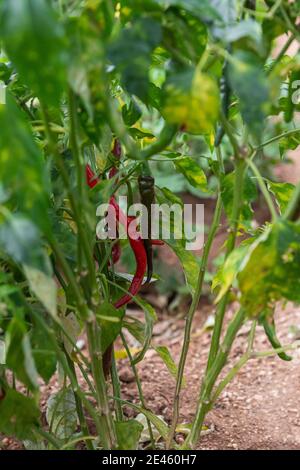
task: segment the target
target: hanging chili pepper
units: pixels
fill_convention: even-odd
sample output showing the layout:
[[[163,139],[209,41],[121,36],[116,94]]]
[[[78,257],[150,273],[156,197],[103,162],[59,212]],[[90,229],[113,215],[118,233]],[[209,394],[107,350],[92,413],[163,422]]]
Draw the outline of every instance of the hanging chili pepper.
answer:
[[[262,324],[267,337],[271,344],[274,349],[278,349],[283,347],[282,346],[276,334],[275,323],[273,318],[271,319],[265,317],[261,320],[261,324]],[[291,361],[292,357],[283,352],[277,354],[279,358],[280,358],[285,361]]]
[[[92,188],[96,186],[98,184],[99,180],[92,169],[91,168],[89,164],[86,164],[86,180],[89,187]]]
[[[146,283],[150,282],[153,272],[153,255],[151,239],[151,210],[155,200],[154,179],[152,176],[146,175],[148,176],[140,176],[138,179],[139,188],[141,199],[141,203],[146,207],[147,211],[147,221],[148,237],[144,239],[144,244],[147,256],[147,278]]]
[[[112,153],[116,158],[117,159],[119,160],[121,156],[122,150],[120,142],[118,139],[115,139],[113,148]],[[110,170],[109,174],[109,178],[113,178],[117,173],[118,172],[116,167],[115,166]]]

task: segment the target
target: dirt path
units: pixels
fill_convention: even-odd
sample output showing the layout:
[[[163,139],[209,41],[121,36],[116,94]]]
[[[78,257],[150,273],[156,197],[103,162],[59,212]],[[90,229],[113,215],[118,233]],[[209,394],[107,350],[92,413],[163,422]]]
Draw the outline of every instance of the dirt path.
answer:
[[[200,441],[198,449],[300,449],[300,349],[292,353],[294,357],[293,362],[284,362],[276,357],[251,360],[223,393],[206,419],[206,424],[214,430]],[[169,421],[171,416],[171,405],[174,388],[174,382],[158,357],[151,350],[147,355],[145,363],[140,371],[146,398],[151,409]],[[203,320],[199,311],[198,313],[185,375],[187,382],[182,399],[181,422],[189,422],[193,416],[199,385],[199,378],[204,368],[210,340],[210,333],[199,334]],[[168,329],[166,322],[164,332],[155,339],[157,343],[168,344],[174,357],[178,359],[182,336],[183,320],[170,320]],[[294,340],[288,329],[292,326],[300,326],[300,309],[289,307],[284,312],[278,311],[277,320],[280,337],[284,345]],[[230,360],[231,364],[235,363],[246,348],[249,321],[243,328],[234,345]],[[122,374],[126,381],[123,385],[123,392],[132,400],[136,399],[135,384],[130,382],[130,373],[124,363]],[[270,348],[262,329],[258,326],[255,350],[265,350]]]

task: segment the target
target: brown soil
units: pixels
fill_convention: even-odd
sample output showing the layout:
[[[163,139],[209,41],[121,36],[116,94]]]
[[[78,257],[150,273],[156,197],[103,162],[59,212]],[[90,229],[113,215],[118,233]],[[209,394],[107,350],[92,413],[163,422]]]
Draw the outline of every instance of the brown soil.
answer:
[[[299,396],[300,380],[300,349],[293,353],[294,360],[290,362],[283,362],[277,357],[250,360],[220,397],[214,408],[207,416],[206,423],[213,431],[201,439],[198,449],[300,449],[300,400]],[[198,310],[193,331],[193,337],[185,371],[186,384],[181,401],[181,422],[190,422],[193,416],[201,377],[204,369],[210,342],[210,332],[201,333],[201,327],[208,312]],[[154,352],[150,351],[140,369],[145,395],[151,409],[169,421],[171,417],[172,398],[174,391],[174,381]],[[160,335],[155,338],[156,343],[168,345],[174,358],[178,359],[182,342],[183,319],[170,319],[162,324]],[[300,325],[300,310],[289,306],[285,310],[279,309],[277,313],[278,332],[283,344],[291,343],[292,337],[288,327]],[[230,364],[235,364],[246,347],[250,323],[248,322],[241,331],[235,342],[231,355]],[[124,392],[131,400],[137,397],[134,383],[128,383],[130,376],[127,366],[123,365],[122,374],[127,383],[123,383]],[[258,326],[255,351],[271,349],[262,328]]]

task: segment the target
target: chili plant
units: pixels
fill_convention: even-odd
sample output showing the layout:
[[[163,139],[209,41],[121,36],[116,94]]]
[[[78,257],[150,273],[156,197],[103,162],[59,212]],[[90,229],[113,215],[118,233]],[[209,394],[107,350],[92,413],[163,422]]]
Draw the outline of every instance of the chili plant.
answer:
[[[0,432],[21,440],[30,448],[71,449],[80,444],[88,449],[137,449],[144,426],[148,429],[149,445],[155,448],[157,432],[166,448],[177,448],[176,435],[184,373],[194,315],[200,301],[210,250],[221,225],[221,214],[226,214],[228,235],[224,248],[224,260],[211,285],[216,312],[206,369],[201,382],[193,422],[182,448],[196,447],[207,414],[229,382],[249,359],[277,354],[284,361],[292,358],[286,353],[298,344],[282,346],[276,335],[274,309],[277,301],[299,302],[300,231],[299,222],[300,186],[268,179],[261,171],[269,157],[279,154],[282,159],[300,144],[300,131],[296,113],[299,109],[300,57],[297,51],[299,39],[299,1],[179,0],[0,0],[0,100],[0,300]],[[166,423],[148,408],[137,367],[150,347],[156,311],[138,295],[142,284],[153,279],[153,252],[157,244],[168,244],[181,263],[192,300],[186,318],[183,346],[177,367],[167,348],[155,348],[176,376],[172,423]],[[216,201],[214,214],[200,258],[186,248],[185,240],[161,235],[160,239],[133,237],[129,227],[139,220],[118,205],[118,195],[127,195],[129,203],[138,200],[148,209],[155,201],[166,204],[182,203],[179,195],[156,183],[154,177],[158,163],[174,176],[174,169],[190,186]],[[114,347],[118,337],[127,353],[139,393],[138,405],[122,399]],[[248,320],[251,324],[247,350],[226,375],[221,375],[238,331]],[[113,209],[117,231],[113,239],[97,237],[97,207],[102,203]],[[39,403],[42,383],[47,383],[57,374],[60,389],[49,398],[46,412],[47,426],[42,425]],[[132,277],[120,275],[115,266],[126,243],[132,251],[137,267]],[[260,353],[253,349],[257,322],[264,327],[271,349]],[[257,228],[252,204],[260,194],[260,203],[268,208],[270,216]],[[134,301],[144,312],[145,322],[126,315],[126,304]],[[145,416],[145,423],[124,417],[124,405]],[[141,344],[137,354],[129,348],[128,333]],[[78,336],[85,336],[89,353],[81,351]],[[279,52],[273,53],[279,37],[282,45]],[[127,241],[119,240],[121,230],[127,235]],[[233,298],[233,316],[227,315]],[[296,46],[294,54],[289,56],[290,46]],[[197,153],[197,145],[201,145],[201,159]],[[153,224],[148,212],[147,225]],[[216,182],[211,186],[207,174]]]

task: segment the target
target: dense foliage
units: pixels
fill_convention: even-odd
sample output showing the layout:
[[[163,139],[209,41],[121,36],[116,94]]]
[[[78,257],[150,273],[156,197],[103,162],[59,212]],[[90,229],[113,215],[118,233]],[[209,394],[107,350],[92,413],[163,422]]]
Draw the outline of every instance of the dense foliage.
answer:
[[[182,446],[189,449],[197,444],[205,417],[221,392],[246,361],[258,354],[253,351],[256,324],[261,322],[274,349],[264,354],[277,354],[285,361],[291,358],[277,340],[273,314],[276,301],[300,302],[300,239],[299,216],[300,187],[272,179],[272,165],[300,144],[300,129],[297,125],[300,97],[300,55],[287,56],[288,47],[300,39],[297,17],[300,9],[300,0],[21,0],[0,0],[0,81],[1,90],[0,121],[0,432],[23,441],[28,448],[71,449],[80,443],[90,449],[133,449],[139,446],[142,431],[148,432],[148,446],[155,446],[158,439],[171,449],[177,446],[174,440],[179,414],[179,401],[193,318],[201,296],[210,250],[224,211],[228,222],[228,237],[224,247],[224,261],[211,282],[216,314],[206,372],[203,378],[194,420]],[[166,347],[155,348],[176,380],[173,420],[170,425],[147,409],[136,367],[150,347],[156,311],[137,294],[148,262],[148,276],[152,251],[150,245],[136,249],[132,240],[121,241],[122,251],[132,247],[142,273],[133,290],[130,275],[120,275],[113,267],[120,254],[115,248],[119,241],[96,239],[96,207],[121,193],[134,201],[139,191],[144,202],[155,200],[170,205],[183,202],[177,192],[188,189],[197,195],[215,200],[215,214],[200,258],[185,248],[185,241],[173,237],[163,240],[178,255],[192,300],[187,319],[179,366],[175,363]],[[115,357],[110,358],[116,338],[123,342],[136,378],[140,401],[139,405],[122,400]],[[247,352],[227,377],[218,380],[238,331],[246,321],[252,321]],[[46,414],[47,426],[42,424],[39,402],[41,385],[58,373],[60,390],[49,398]],[[252,206],[257,197],[269,209],[270,217],[258,228]],[[126,315],[126,303],[132,298],[144,312],[144,322]],[[130,406],[145,420],[124,418],[123,405]],[[127,343],[128,333],[140,343],[139,353],[133,355]],[[86,334],[89,355],[83,354],[76,340]],[[225,318],[229,303],[235,300],[235,313],[230,319]],[[281,36],[284,46],[274,54],[274,47]]]

